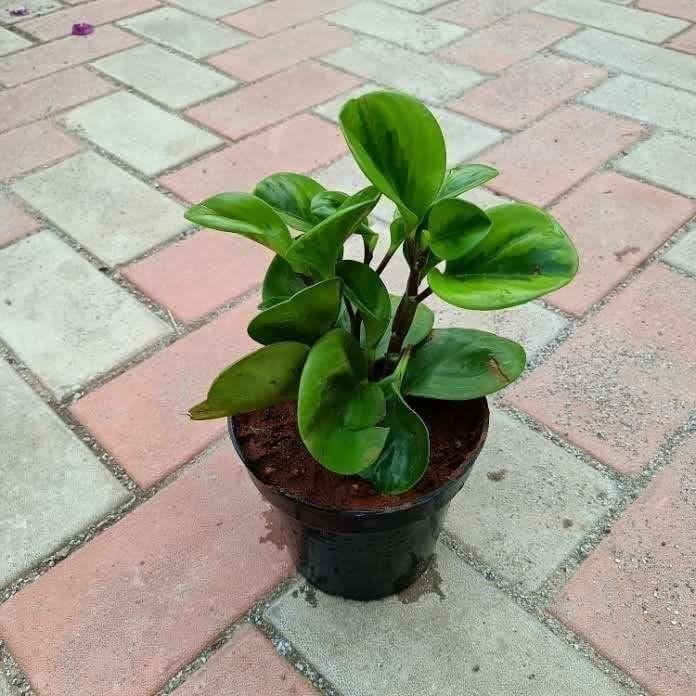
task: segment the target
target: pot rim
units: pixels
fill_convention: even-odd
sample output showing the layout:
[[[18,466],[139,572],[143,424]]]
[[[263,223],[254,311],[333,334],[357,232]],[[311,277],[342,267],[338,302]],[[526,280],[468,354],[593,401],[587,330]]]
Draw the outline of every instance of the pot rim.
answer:
[[[329,514],[338,518],[367,519],[382,519],[394,514],[414,510],[420,507],[426,507],[442,495],[444,490],[451,486],[467,474],[475,462],[485,442],[488,433],[490,413],[486,396],[470,400],[478,403],[481,412],[481,431],[476,445],[453,475],[440,486],[413,501],[407,502],[402,505],[379,509],[353,509],[325,506],[319,505],[289,492],[282,488],[264,482],[257,476],[248,464],[236,436],[233,416],[227,416],[228,432],[233,445],[240,459],[257,486],[266,489],[270,489],[276,494],[293,503],[305,507],[322,514]]]

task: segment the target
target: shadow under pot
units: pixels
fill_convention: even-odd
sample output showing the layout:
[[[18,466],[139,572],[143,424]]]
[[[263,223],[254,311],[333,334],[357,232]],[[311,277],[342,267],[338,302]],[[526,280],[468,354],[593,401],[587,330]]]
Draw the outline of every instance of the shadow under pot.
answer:
[[[359,600],[378,599],[404,590],[422,575],[432,560],[450,501],[461,490],[486,439],[489,420],[489,412],[486,398],[461,402],[409,399],[409,403],[423,419],[430,432],[430,463],[423,478],[414,488],[399,496],[378,494],[369,483],[357,476],[338,476],[320,466],[307,451],[297,432],[295,403],[288,403],[228,419],[229,432],[235,448],[260,493],[280,514],[275,515],[270,536],[288,547],[298,570],[310,583],[326,593]]]

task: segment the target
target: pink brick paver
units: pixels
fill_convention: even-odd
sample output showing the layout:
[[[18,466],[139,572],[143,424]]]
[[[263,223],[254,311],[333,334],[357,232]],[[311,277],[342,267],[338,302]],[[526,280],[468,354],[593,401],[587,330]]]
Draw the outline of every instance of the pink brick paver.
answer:
[[[638,0],[635,6],[641,9],[684,19],[692,22],[696,22],[696,4],[691,0]]]
[[[70,8],[23,22],[17,25],[20,28],[35,37],[44,40],[48,40],[70,35],[73,24],[80,22],[87,22],[96,26],[104,24],[160,6],[159,0],[95,0],[91,2],[86,2],[75,8]]]
[[[253,81],[300,63],[305,60],[317,57],[348,45],[354,40],[350,32],[322,21],[313,21],[249,43],[217,55],[207,60],[214,66],[240,80]]]
[[[682,51],[686,53],[696,54],[696,27],[692,27],[692,28],[680,34],[665,45],[670,48]]]
[[[576,24],[562,20],[534,13],[524,13],[509,17],[487,28],[466,36],[440,52],[441,57],[487,72],[495,73],[519,61],[531,56],[538,51],[566,36],[578,28]]]
[[[0,181],[16,177],[40,166],[55,162],[79,151],[81,147],[80,143],[59,128],[48,122],[37,122],[8,131],[0,135]]]
[[[353,0],[276,0],[272,2],[267,2],[240,12],[227,16],[224,21],[233,26],[259,37],[264,37],[284,29],[304,23],[345,7],[352,4]]]
[[[566,229],[571,231],[582,261],[580,270],[575,282],[548,297],[551,304],[580,317],[609,292],[632,270],[673,234],[696,211],[696,205],[690,200],[612,172],[603,172],[590,178],[550,210]]]
[[[256,83],[187,111],[188,116],[232,139],[238,139],[330,99],[360,84],[361,80],[319,63],[306,62],[298,66],[292,67]]]
[[[548,204],[617,153],[629,147],[644,132],[638,124],[576,105],[572,105],[558,109],[507,141],[480,155],[479,159],[497,168],[502,173],[487,185],[496,192],[515,199],[541,205]]]
[[[272,258],[272,253],[264,247],[240,236],[218,231],[202,230],[192,236],[122,270],[123,275],[136,285],[140,290],[171,310],[175,316],[185,321],[193,321],[210,312],[226,302],[248,292],[262,282],[265,270]]]
[[[192,422],[187,415],[188,408],[204,399],[212,379],[224,368],[252,350],[256,345],[246,334],[245,327],[257,311],[258,298],[252,298],[168,347],[84,397],[71,406],[71,411],[113,455],[142,488],[147,488],[191,459],[225,431],[225,422],[221,420]]]
[[[332,161],[344,154],[347,149],[342,135],[336,126],[314,116],[302,114],[218,152],[203,158],[194,163],[160,179],[161,183],[189,202],[194,203],[225,190],[250,191],[259,180],[277,171],[296,171],[306,173]]]
[[[555,55],[539,55],[514,65],[497,78],[464,93],[462,97],[448,105],[451,109],[507,130],[514,130],[524,128],[537,118],[558,106],[578,93],[589,88],[608,75],[605,70]]]
[[[149,696],[289,572],[291,566],[285,553],[271,543],[258,543],[267,533],[264,513],[269,506],[260,498],[229,442],[187,474],[0,607],[0,635],[41,696]]]
[[[113,26],[99,27],[93,34],[85,37],[70,36],[4,57],[0,61],[0,84],[12,86],[27,82],[81,63],[87,62],[106,55],[120,51],[140,43],[139,39]]]
[[[696,333],[696,281],[682,276],[658,264],[648,268],[555,352],[549,360],[516,385],[504,392],[504,400],[524,410],[556,432],[622,473],[635,474],[647,465],[663,440],[685,422],[690,410],[696,408],[696,372],[693,368],[693,337]]]
[[[0,246],[4,245],[36,230],[40,227],[39,222],[22,209],[6,195],[0,194]]]
[[[694,600],[694,539],[696,535],[696,467],[696,442],[693,438],[676,452],[673,462],[658,474],[646,491],[624,514],[614,526],[610,534],[563,588],[556,599],[553,612],[573,630],[579,633],[618,666],[629,673],[654,696],[693,696],[696,670],[696,615]]]
[[[537,3],[537,0],[497,0],[493,2],[489,0],[456,0],[436,8],[429,13],[434,17],[459,24],[469,28],[474,29],[486,26],[508,15],[527,8]]]
[[[243,694],[265,696],[316,696],[317,692],[312,686],[280,658],[270,642],[258,631],[250,626],[245,626],[236,632],[230,641],[197,672],[193,674],[177,692],[177,696],[215,696]]]
[[[64,110],[115,91],[116,87],[99,77],[82,66],[74,68],[41,78],[29,83],[11,88],[0,92],[0,132],[28,122],[50,116]]]

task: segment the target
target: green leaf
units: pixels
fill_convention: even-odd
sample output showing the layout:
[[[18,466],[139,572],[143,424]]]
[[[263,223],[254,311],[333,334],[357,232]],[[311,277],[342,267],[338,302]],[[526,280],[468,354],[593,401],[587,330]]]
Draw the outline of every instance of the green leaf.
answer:
[[[404,342],[404,347],[421,343],[430,333],[434,324],[434,314],[431,309],[421,303],[417,307],[415,316]],[[398,305],[401,299],[400,296],[390,295],[391,311],[391,316],[388,329],[384,334],[375,351],[375,360],[383,359],[386,355],[390,338],[393,321]]]
[[[285,224],[271,206],[251,194],[231,192],[219,194],[189,208],[185,215],[186,219],[203,227],[239,234],[253,240],[271,249],[281,256],[285,255],[293,240]]]
[[[390,322],[391,314],[390,296],[383,282],[377,273],[367,265],[356,261],[345,260],[336,264],[336,275],[343,280],[345,292],[351,302],[358,310],[362,318],[365,331],[366,344],[371,347],[376,345],[379,341]]]
[[[302,279],[293,269],[291,265],[280,256],[276,255],[269,265],[264,278],[262,290],[262,299],[261,308],[266,309],[288,299],[306,287],[305,283]]]
[[[429,246],[438,258],[447,260],[459,258],[465,255],[483,239],[491,228],[491,221],[483,210],[471,203],[454,198],[438,201],[432,208],[428,217]]]
[[[374,464],[360,473],[361,477],[369,481],[381,493],[395,495],[405,492],[417,484],[425,472],[429,463],[430,448],[428,430],[421,418],[406,403],[391,383],[384,384],[386,400],[386,418],[385,423],[390,429],[384,448]]]
[[[254,190],[254,195],[261,199],[274,208],[288,226],[305,233],[319,221],[313,218],[311,211],[311,201],[318,194],[324,191],[324,187],[313,179],[304,175],[293,173],[276,173],[260,181]]]
[[[378,384],[364,382],[355,389],[347,406],[344,418],[344,426],[350,430],[360,430],[371,426],[384,419],[386,411],[385,396]]]
[[[407,233],[404,221],[402,217],[395,217],[390,224],[390,250],[396,250],[404,241],[406,239]]]
[[[498,391],[512,382],[523,372],[526,362],[525,350],[513,341],[485,332],[471,329],[449,328],[433,330],[428,340],[414,349],[407,367],[402,387],[405,394],[443,400],[468,400]]]
[[[318,222],[325,219],[337,211],[349,196],[345,193],[336,191],[326,191],[316,195],[311,202],[312,213]],[[370,251],[374,251],[379,239],[379,235],[369,228],[367,224],[361,223],[354,232],[363,237],[364,242]]]
[[[282,341],[297,341],[311,345],[318,338],[334,326],[338,316],[341,299],[341,282],[337,277],[312,285],[301,290],[290,298],[267,309],[253,319],[248,327],[249,337],[262,344],[270,344]]]
[[[453,198],[457,197],[463,193],[482,185],[497,176],[499,172],[495,169],[486,165],[478,164],[468,164],[448,170],[441,188],[437,195],[438,200]]]
[[[355,474],[370,466],[378,457],[384,445],[388,432],[388,428],[376,427],[380,410],[374,408],[374,390],[367,390],[367,361],[358,343],[345,329],[333,329],[320,338],[311,349],[301,376],[298,400],[298,426],[302,439],[309,451],[325,468],[340,474]],[[366,426],[358,429],[353,428],[357,424]],[[360,409],[366,404],[364,414]]]
[[[349,148],[363,173],[381,192],[395,203],[404,219],[408,230],[414,229],[436,197],[444,178],[446,163],[445,143],[440,127],[432,114],[421,102],[405,94],[383,91],[376,91],[348,101],[340,113],[340,124]]]
[[[368,187],[346,199],[336,212],[296,240],[288,250],[286,258],[294,266],[307,266],[314,270],[319,277],[326,278],[333,276],[336,262],[340,259],[345,242],[374,207],[379,199],[379,192],[373,187]]]
[[[192,419],[201,420],[217,418],[249,412],[265,408],[274,404],[296,399],[301,372],[309,351],[309,346],[295,342],[282,342],[262,348],[238,361],[224,370],[213,382],[208,392],[207,399],[190,409],[189,414]]]
[[[578,267],[577,251],[556,220],[541,210],[529,205],[512,203],[494,207],[486,211],[492,223],[491,229],[481,242],[463,257],[448,262],[444,273],[435,268],[428,275],[428,281],[433,292],[448,303],[467,309],[485,310],[498,309],[521,304],[564,286],[574,277]]]

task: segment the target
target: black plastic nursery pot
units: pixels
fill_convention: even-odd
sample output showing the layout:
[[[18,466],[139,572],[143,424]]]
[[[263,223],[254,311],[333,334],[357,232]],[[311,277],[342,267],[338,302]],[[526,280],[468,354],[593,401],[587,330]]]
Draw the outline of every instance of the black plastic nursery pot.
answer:
[[[352,599],[369,600],[381,598],[404,590],[422,575],[433,557],[436,543],[443,525],[450,501],[463,487],[484,444],[488,432],[489,412],[486,398],[480,398],[470,402],[478,411],[476,445],[444,484],[424,495],[401,506],[374,510],[356,510],[321,507],[260,480],[250,466],[236,436],[234,418],[227,419],[230,436],[235,448],[261,495],[279,512],[284,526],[282,536],[292,555],[298,570],[312,585],[327,593]]]

